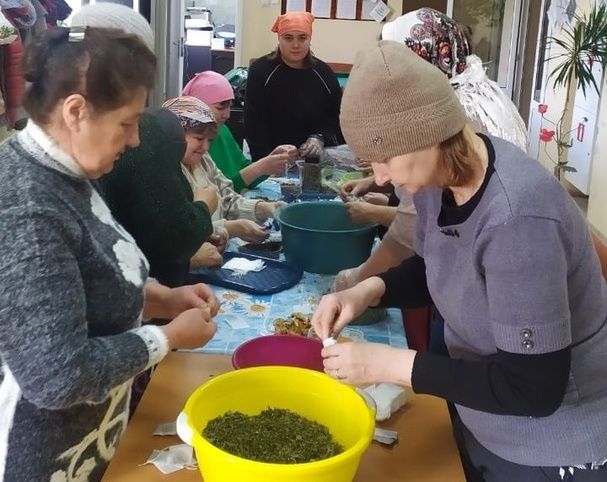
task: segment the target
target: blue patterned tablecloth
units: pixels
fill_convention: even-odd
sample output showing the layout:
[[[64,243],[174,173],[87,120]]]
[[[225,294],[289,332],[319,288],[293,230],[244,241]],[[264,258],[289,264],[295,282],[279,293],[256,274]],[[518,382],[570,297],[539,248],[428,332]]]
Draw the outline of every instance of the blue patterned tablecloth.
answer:
[[[259,184],[255,189],[248,190],[244,193],[244,197],[251,198],[255,198],[262,197],[266,198],[271,201],[277,200],[281,200],[282,198],[279,181],[274,178],[268,178],[268,179]]]
[[[221,308],[215,319],[219,328],[213,339],[204,347],[191,351],[219,354],[232,354],[241,343],[258,336],[273,334],[273,323],[276,318],[286,318],[294,312],[311,314],[322,296],[329,291],[335,275],[324,275],[304,273],[300,282],[292,288],[273,295],[252,295],[224,288],[213,286],[214,291],[221,303]],[[349,326],[344,330],[343,335],[355,339],[363,339],[370,342],[384,343],[396,347],[407,347],[400,309],[388,309],[384,318],[376,324]],[[263,196],[272,200],[281,198],[279,183],[271,178],[262,183],[254,190],[248,191],[245,195],[249,197]],[[237,247],[237,240],[231,240],[228,249],[234,251]]]
[[[295,311],[311,312],[323,294],[328,291],[335,276],[304,273],[301,281],[292,288],[273,295],[252,295],[218,287],[213,287],[222,307],[215,319],[218,326],[217,334],[207,345],[194,351],[206,353],[223,354],[232,354],[241,343],[258,336],[272,334],[273,322],[278,317],[287,317]],[[363,338],[367,341],[389,344],[396,347],[407,347],[400,310],[388,309],[385,318],[376,324],[351,326],[345,329],[344,335],[353,338]]]

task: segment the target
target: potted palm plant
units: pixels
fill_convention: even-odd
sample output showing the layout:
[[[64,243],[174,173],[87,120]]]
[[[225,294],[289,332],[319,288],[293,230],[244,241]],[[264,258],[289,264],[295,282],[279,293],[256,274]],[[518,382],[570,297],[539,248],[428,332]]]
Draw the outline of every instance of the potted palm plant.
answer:
[[[550,44],[558,47],[557,53],[548,59],[559,61],[547,78],[554,78],[553,85],[556,88],[562,85],[567,93],[563,109],[558,120],[553,122],[543,117],[548,109],[548,105],[542,104],[538,108],[544,120],[553,125],[554,129],[541,129],[540,139],[545,142],[555,141],[557,148],[557,158],[554,171],[557,178],[561,180],[562,172],[576,170],[567,164],[568,149],[572,146],[570,135],[572,131],[568,129],[567,121],[569,116],[572,85],[576,83],[576,88],[581,90],[584,97],[588,89],[593,88],[600,94],[600,87],[597,83],[593,71],[593,67],[598,64],[605,70],[607,63],[607,6],[594,4],[589,11],[581,15],[576,14],[574,22],[564,27],[560,37],[549,37]]]

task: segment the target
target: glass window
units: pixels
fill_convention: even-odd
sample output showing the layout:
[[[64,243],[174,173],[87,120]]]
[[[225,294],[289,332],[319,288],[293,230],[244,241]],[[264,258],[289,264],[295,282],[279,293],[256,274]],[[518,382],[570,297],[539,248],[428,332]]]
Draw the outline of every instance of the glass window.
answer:
[[[499,67],[504,20],[504,12],[505,0],[453,0],[453,18],[463,26],[471,43],[472,53],[480,57],[487,69],[487,76],[493,80],[497,81]]]

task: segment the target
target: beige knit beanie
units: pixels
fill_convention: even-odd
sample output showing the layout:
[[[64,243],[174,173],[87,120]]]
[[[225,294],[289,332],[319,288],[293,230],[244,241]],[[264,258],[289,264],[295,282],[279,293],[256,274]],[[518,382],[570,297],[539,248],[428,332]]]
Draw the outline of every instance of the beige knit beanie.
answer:
[[[375,162],[423,149],[442,142],[460,132],[467,122],[465,114],[446,76],[437,68],[419,57],[403,44],[391,41],[380,41],[358,53],[348,80],[341,105],[340,124],[346,141],[357,157]]]

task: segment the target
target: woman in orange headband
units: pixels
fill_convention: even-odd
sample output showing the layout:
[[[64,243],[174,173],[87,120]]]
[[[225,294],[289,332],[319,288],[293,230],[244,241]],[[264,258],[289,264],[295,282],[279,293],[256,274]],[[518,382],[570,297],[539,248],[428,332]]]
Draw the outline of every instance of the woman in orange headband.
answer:
[[[267,156],[277,144],[291,144],[300,146],[300,157],[320,156],[324,146],[334,146],[345,142],[339,126],[339,109],[341,101],[341,90],[335,74],[326,63],[313,56],[310,47],[314,17],[309,12],[290,12],[277,18],[272,28],[278,37],[278,46],[275,51],[253,62],[249,70],[245,106],[245,133],[253,160]]]

